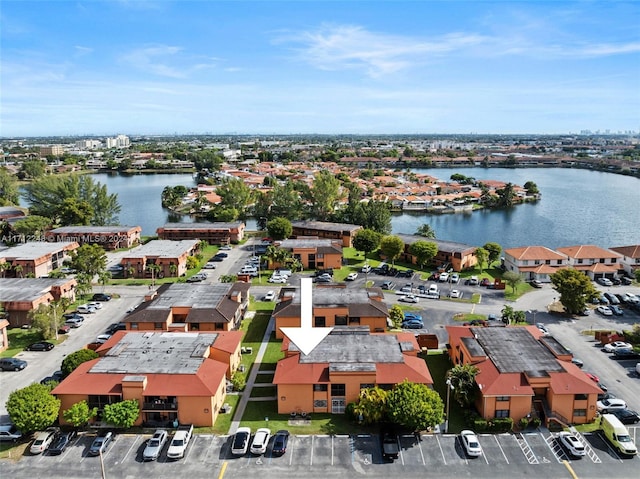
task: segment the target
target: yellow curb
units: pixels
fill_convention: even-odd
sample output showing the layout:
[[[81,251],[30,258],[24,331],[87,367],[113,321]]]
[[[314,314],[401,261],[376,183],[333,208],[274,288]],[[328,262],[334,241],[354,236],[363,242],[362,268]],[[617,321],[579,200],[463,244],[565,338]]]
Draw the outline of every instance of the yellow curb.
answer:
[[[571,475],[573,479],[578,479],[578,477],[577,475],[572,468],[568,461],[564,460],[563,459],[563,463],[568,470]]]

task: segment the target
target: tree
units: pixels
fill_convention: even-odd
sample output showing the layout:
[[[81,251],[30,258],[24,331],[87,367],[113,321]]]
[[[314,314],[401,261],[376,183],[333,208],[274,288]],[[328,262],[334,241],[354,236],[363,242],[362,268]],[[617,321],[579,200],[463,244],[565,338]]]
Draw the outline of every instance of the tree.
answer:
[[[133,426],[139,417],[140,413],[140,407],[138,401],[135,399],[131,399],[109,404],[104,406],[102,418],[108,423],[113,425],[117,428],[129,428]]]
[[[487,242],[483,247],[488,253],[488,264],[489,266],[500,258],[500,254],[502,250],[501,246],[497,243],[493,242]]]
[[[476,366],[469,364],[460,364],[455,366],[447,372],[447,377],[453,387],[453,391],[454,399],[464,408],[469,408],[472,404],[475,398],[478,388],[475,381],[475,376],[478,374],[479,370]]]
[[[97,407],[89,408],[88,404],[86,400],[83,400],[74,404],[68,409],[63,411],[63,417],[65,420],[76,428],[84,427],[89,421],[96,417],[98,411]]]
[[[354,413],[360,417],[363,424],[373,424],[381,422],[387,416],[387,391],[384,390],[378,387],[361,389],[359,398],[354,408]]]
[[[516,195],[513,184],[509,182],[503,188],[495,190],[496,194],[498,196],[497,205],[503,207],[512,207],[514,202]]]
[[[270,206],[268,218],[282,217],[291,220],[298,220],[302,218],[303,208],[303,200],[300,194],[296,189],[293,181],[287,180],[283,185],[276,183],[273,188],[270,198]]]
[[[389,308],[389,318],[392,323],[394,328],[397,329],[401,328],[402,323],[404,319],[404,313],[401,307],[397,304]]]
[[[89,225],[94,215],[93,207],[86,201],[78,199],[74,197],[65,198],[60,206],[59,217],[60,224],[63,226],[76,225]]]
[[[382,238],[380,242],[380,249],[383,255],[394,264],[395,261],[400,255],[404,249],[404,243],[402,239],[397,236],[389,235]]]
[[[224,181],[216,190],[216,192],[221,198],[221,205],[226,208],[232,208],[238,210],[240,218],[245,218],[248,214],[247,209],[253,198],[252,190],[244,181],[238,178],[233,178]]]
[[[41,238],[47,230],[51,228],[51,219],[42,216],[34,215],[30,215],[20,220],[13,225],[13,229],[21,236],[23,237],[26,243],[27,238]]]
[[[387,408],[389,418],[394,422],[416,431],[428,429],[442,423],[444,418],[444,408],[442,400],[436,391],[424,384],[412,383],[406,380],[401,383],[396,385],[387,395]]]
[[[52,425],[57,420],[60,404],[60,400],[51,394],[50,386],[35,383],[22,389],[17,390],[10,393],[6,404],[6,408],[11,420],[16,427],[25,434],[44,429]]]
[[[388,203],[374,200],[371,200],[367,202],[360,202],[355,206],[353,214],[352,222],[382,234],[386,234],[390,233],[392,229],[391,224],[391,211]]]
[[[39,331],[45,340],[50,339],[57,338],[58,330],[62,323],[64,318],[58,313],[59,305],[52,303],[50,304],[40,304],[37,309],[31,310],[28,315],[29,316],[32,329]]]
[[[92,276],[86,273],[82,272],[78,272],[75,277],[76,281],[76,293],[80,296],[88,295],[92,290]]]
[[[95,276],[106,270],[107,257],[103,248],[97,244],[84,244],[69,253],[71,258],[70,263],[72,268],[93,278]]]
[[[522,282],[522,278],[520,274],[518,272],[512,271],[506,271],[502,276],[502,280],[504,280],[508,285],[512,287],[514,294],[518,285],[518,284]]]
[[[267,222],[267,230],[270,237],[275,240],[282,240],[287,238],[291,235],[293,230],[291,222],[287,219],[282,217],[277,217]]]
[[[63,360],[61,365],[61,369],[65,377],[72,373],[79,365],[85,362],[90,361],[99,357],[99,356],[95,351],[87,349],[82,349],[70,354]]]
[[[314,175],[313,185],[309,189],[307,193],[308,195],[307,199],[310,205],[310,216],[314,219],[322,221],[326,221],[335,210],[339,200],[341,199],[341,185],[339,180],[328,170],[321,170]]]
[[[550,275],[551,282],[560,295],[560,301],[569,314],[576,314],[582,311],[585,307],[587,302],[599,296],[598,292],[588,277],[583,273],[574,269],[566,268],[558,271]]]
[[[155,286],[155,280],[159,273],[162,269],[160,265],[154,263],[150,263],[146,265],[146,270],[150,272],[151,272],[152,280],[152,286]]]
[[[477,248],[475,252],[475,255],[477,259],[477,264],[480,271],[480,273],[482,273],[489,254],[484,248]]]
[[[539,193],[539,190],[535,182],[531,181],[527,181],[524,185],[525,190],[526,190],[528,195],[534,195]]]
[[[0,206],[4,206],[17,205],[19,202],[19,192],[17,182],[15,176],[9,173],[5,167],[0,167]]]
[[[374,251],[379,247],[381,238],[381,234],[373,230],[369,229],[362,229],[357,231],[353,239],[353,246],[357,251],[361,251],[365,253],[365,255]]]
[[[32,160],[27,160],[22,163],[19,175],[22,179],[27,178],[34,179],[42,177],[46,172],[46,162],[38,159],[34,159]]]
[[[418,229],[416,232],[416,235],[422,236],[427,238],[434,239],[436,238],[435,230],[428,224],[422,224]]]
[[[523,311],[517,311],[511,306],[505,305],[501,311],[502,315],[502,321],[508,325],[521,323],[526,321],[526,313]]]
[[[74,198],[79,201],[86,201],[93,209],[93,215],[90,224],[97,226],[101,226],[117,224],[120,207],[115,194],[109,195],[105,185],[95,181],[88,175],[75,175],[71,176],[46,176],[38,179],[25,187],[24,197],[30,205],[30,213],[51,218],[56,223],[59,219],[62,211],[61,206],[66,198]]]
[[[422,268],[428,263],[437,255],[438,251],[438,246],[436,243],[422,240],[418,240],[410,245],[409,249],[409,253],[416,257],[418,265]]]

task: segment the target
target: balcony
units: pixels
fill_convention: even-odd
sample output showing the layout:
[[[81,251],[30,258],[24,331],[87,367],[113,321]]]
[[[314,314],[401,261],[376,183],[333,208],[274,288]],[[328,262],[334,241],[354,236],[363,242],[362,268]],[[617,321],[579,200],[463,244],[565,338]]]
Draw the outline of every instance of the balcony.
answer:
[[[143,405],[142,410],[149,411],[173,411],[177,410],[177,402],[156,401],[151,402],[144,402]]]

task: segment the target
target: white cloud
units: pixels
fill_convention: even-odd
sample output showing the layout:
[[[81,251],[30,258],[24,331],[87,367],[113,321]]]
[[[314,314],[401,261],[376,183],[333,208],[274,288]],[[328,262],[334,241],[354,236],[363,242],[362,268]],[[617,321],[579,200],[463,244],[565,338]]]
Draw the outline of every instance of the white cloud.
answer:
[[[186,73],[184,70],[172,67],[165,63],[169,58],[173,57],[182,50],[180,47],[161,45],[157,45],[133,50],[121,58],[135,68],[153,73],[157,75],[175,78],[186,78]]]

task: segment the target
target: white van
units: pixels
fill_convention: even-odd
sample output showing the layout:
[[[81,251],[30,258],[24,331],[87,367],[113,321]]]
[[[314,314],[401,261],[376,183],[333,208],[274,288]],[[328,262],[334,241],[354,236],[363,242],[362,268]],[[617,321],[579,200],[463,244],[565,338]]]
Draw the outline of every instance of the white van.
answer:
[[[605,437],[621,454],[629,456],[636,455],[637,453],[637,449],[627,429],[617,417],[611,414],[603,414],[600,419],[600,427]]]

